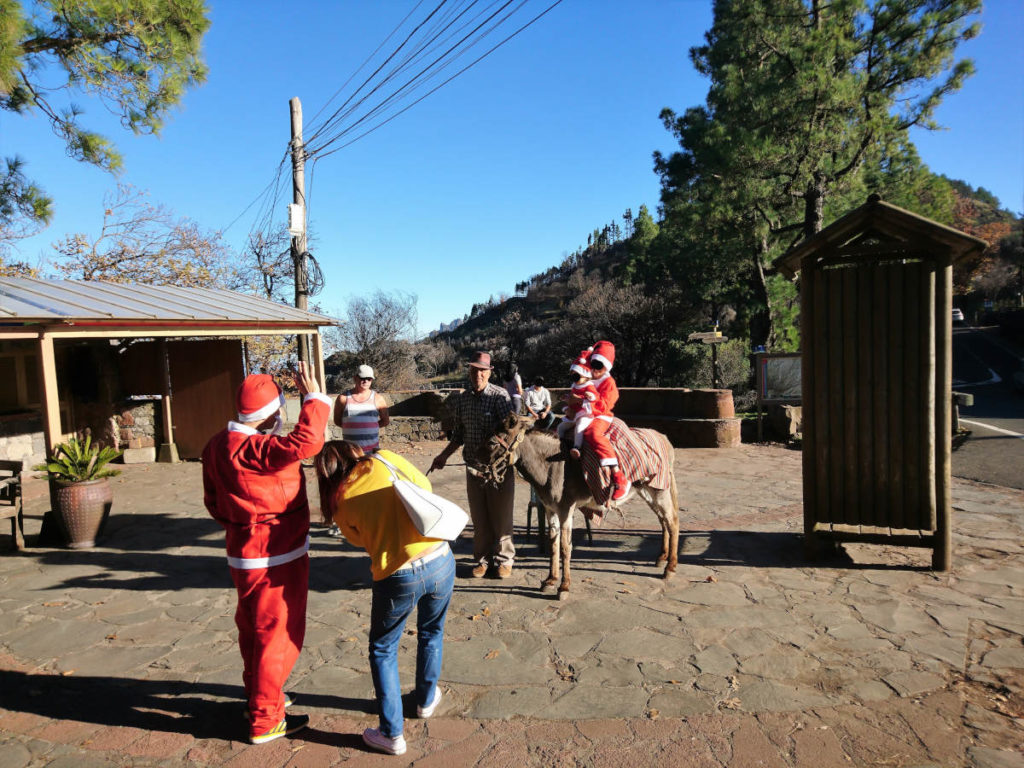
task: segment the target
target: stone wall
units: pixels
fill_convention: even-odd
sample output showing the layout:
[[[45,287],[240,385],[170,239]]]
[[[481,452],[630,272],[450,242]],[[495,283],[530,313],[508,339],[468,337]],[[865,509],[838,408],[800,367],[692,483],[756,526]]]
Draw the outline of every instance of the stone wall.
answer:
[[[616,414],[630,426],[650,428],[663,432],[676,447],[735,447],[741,444],[741,420],[736,418],[731,390],[671,388],[621,388]],[[434,390],[430,391],[406,391],[382,393],[389,404],[391,424],[382,431],[382,443],[444,439],[440,424],[435,420],[438,402],[457,390]],[[289,423],[294,423],[298,415],[300,400],[296,397],[288,397]],[[550,391],[555,404],[569,389],[553,387]],[[341,429],[332,425],[329,429],[331,439],[341,439]]]
[[[40,463],[46,460],[46,446],[42,418],[38,413],[20,413],[0,416],[0,459],[22,461],[25,469]]]
[[[158,426],[159,400],[135,400],[123,401],[116,406],[113,418],[116,428],[117,449],[154,448],[159,442],[161,427]]]

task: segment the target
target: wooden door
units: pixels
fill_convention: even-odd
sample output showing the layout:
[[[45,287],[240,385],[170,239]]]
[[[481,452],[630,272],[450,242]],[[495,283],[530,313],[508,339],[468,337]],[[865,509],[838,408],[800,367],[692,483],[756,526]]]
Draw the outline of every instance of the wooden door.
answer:
[[[220,340],[171,341],[167,344],[170,372],[174,437],[180,459],[198,459],[207,441],[236,417],[235,394],[244,377],[241,339]]]

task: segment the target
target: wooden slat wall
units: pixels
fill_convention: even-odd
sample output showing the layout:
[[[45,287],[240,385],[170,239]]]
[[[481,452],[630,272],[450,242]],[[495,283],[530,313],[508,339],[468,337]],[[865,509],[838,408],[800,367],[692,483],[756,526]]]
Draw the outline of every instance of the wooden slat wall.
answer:
[[[936,394],[943,391],[940,368],[950,364],[942,352],[941,324],[935,265],[931,261],[865,262],[830,268],[815,267],[809,258],[802,276],[804,360],[804,420],[805,527],[820,525],[853,526],[870,531],[906,529],[929,533],[935,529],[937,504],[941,510],[943,468],[932,447],[944,443],[935,437],[945,434]]]

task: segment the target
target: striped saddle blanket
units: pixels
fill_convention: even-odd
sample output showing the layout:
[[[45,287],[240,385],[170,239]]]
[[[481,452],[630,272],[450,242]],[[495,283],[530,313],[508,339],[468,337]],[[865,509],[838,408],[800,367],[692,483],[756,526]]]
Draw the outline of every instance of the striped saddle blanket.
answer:
[[[631,429],[618,418],[614,418],[606,434],[615,450],[621,470],[632,483],[643,483],[654,489],[666,489],[670,487],[669,467],[663,455],[664,441],[656,431],[648,429]],[[611,487],[603,483],[598,459],[589,445],[585,441],[581,454],[581,462],[585,478],[595,501],[600,505],[607,505],[611,494]]]

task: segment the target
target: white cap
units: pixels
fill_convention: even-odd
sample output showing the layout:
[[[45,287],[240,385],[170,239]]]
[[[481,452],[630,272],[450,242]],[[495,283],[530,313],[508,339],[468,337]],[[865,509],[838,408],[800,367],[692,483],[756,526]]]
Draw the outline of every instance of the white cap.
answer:
[[[375,378],[374,372],[371,366],[365,365],[360,365],[357,371],[357,376],[362,379],[363,378]]]

